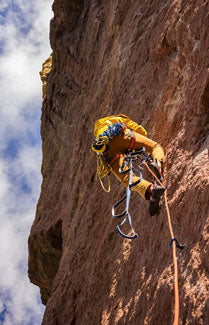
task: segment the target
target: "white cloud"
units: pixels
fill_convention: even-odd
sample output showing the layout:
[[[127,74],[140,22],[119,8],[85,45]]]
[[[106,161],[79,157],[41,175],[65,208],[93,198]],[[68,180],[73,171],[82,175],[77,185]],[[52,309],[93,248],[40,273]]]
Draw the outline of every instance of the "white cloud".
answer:
[[[1,214],[0,241],[0,275],[0,293],[1,291],[0,300],[3,305],[6,296],[10,298],[6,305],[11,314],[7,315],[7,321],[4,321],[4,324],[32,324],[29,318],[30,315],[39,319],[42,317],[44,307],[38,303],[39,289],[30,284],[27,275],[27,266],[28,254],[27,241],[30,229],[35,213],[35,207],[40,189],[41,178],[40,173],[41,150],[37,147],[33,147],[23,146],[15,160],[7,160],[1,159],[1,172],[4,182],[0,185],[5,189],[1,193],[0,206],[2,207]],[[28,193],[21,188],[23,178],[25,179],[29,188],[31,188],[31,192]],[[31,310],[29,316],[28,309]]]
[[[4,198],[8,191],[9,187],[9,186],[6,175],[6,167],[2,162],[1,160],[0,163],[0,200],[2,200]]]
[[[7,120],[7,126],[16,127],[25,123],[22,114],[29,109],[29,106],[35,98],[40,97],[41,87],[39,72],[41,69],[41,63],[50,55],[49,38],[48,34],[50,17],[52,13],[49,9],[52,1],[16,1],[16,4],[19,5],[22,11],[21,14],[11,9],[8,3],[8,13],[6,17],[6,23],[1,26],[0,39],[6,42],[4,46],[3,53],[0,57],[0,78],[1,100],[0,119],[4,121]],[[23,27],[27,28],[32,24],[32,26],[26,34]],[[21,17],[24,17],[23,22]]]
[[[1,0],[0,5],[0,12],[6,9],[8,5],[8,0]]]
[[[1,223],[0,235],[0,324],[2,317],[1,313],[5,310],[3,324],[8,325],[35,325],[40,324],[43,314],[44,306],[40,304],[40,298],[39,289],[30,283],[27,274],[28,247],[27,242],[30,230],[35,214],[35,207],[39,196],[41,180],[40,170],[41,166],[41,150],[40,139],[38,135],[40,124],[42,88],[39,74],[42,64],[51,52],[49,44],[49,22],[52,15],[51,7],[52,0],[36,0],[31,1],[25,0],[17,0],[13,1],[1,0],[0,9],[3,13],[0,17],[0,87],[1,91],[0,98],[0,118],[1,122],[0,135],[0,219]]]

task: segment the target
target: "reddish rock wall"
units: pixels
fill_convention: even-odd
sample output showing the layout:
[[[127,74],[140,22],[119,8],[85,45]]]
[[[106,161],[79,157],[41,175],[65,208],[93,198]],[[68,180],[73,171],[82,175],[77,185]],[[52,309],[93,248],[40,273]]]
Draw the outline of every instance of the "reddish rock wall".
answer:
[[[149,136],[159,142],[166,150],[167,163],[165,173],[173,225],[176,237],[187,245],[184,251],[178,253],[180,297],[180,324],[209,324],[209,261],[208,257],[209,235],[209,65],[209,1],[198,0],[154,1],[150,0],[110,1],[87,0],[83,1],[55,0],[53,7],[55,16],[51,23],[50,39],[53,52],[52,70],[47,78],[48,82],[42,112],[42,124],[43,158],[42,169],[43,181],[35,219],[29,239],[29,276],[31,281],[40,287],[42,300],[46,307],[43,325],[68,324],[171,324],[173,319],[174,294],[173,289],[173,268],[172,253],[169,248],[170,236],[164,207],[158,217],[149,217],[147,204],[134,192],[132,196],[131,209],[134,226],[140,237],[133,241],[125,240],[118,236],[115,229],[117,223],[111,216],[111,207],[124,193],[123,187],[111,176],[112,189],[109,195],[103,192],[96,180],[96,156],[91,150],[94,122],[99,118],[112,114],[124,113],[145,126]]]

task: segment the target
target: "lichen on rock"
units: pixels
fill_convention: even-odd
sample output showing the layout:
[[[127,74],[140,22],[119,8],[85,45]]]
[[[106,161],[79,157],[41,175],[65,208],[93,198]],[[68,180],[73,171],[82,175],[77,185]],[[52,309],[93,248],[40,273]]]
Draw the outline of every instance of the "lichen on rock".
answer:
[[[52,68],[52,53],[47,60],[43,63],[42,70],[41,69],[40,74],[42,82],[42,96],[43,100],[45,99],[46,95],[46,91],[48,76]]]

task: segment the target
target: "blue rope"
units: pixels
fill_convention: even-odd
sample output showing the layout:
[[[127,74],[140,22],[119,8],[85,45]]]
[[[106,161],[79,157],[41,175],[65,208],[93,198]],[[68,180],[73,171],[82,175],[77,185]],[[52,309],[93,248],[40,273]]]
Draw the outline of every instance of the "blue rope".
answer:
[[[121,123],[114,123],[110,126],[111,125],[108,125],[108,129],[98,136],[101,137],[106,136],[110,138],[111,139],[115,136],[124,134],[123,133],[123,127]]]
[[[176,242],[176,246],[178,242],[176,238],[175,237],[171,239],[169,246],[170,249],[172,246],[173,241],[175,241]]]
[[[169,243],[169,248],[173,247],[172,246],[173,241],[175,241],[176,245],[177,248],[182,249],[187,245],[183,244],[179,244],[176,238],[174,238],[176,237],[172,238],[170,244]]]

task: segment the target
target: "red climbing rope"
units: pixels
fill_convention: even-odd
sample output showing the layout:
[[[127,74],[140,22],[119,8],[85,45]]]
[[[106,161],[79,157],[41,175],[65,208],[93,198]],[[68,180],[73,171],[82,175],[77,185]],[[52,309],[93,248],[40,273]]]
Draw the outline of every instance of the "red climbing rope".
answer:
[[[168,204],[167,194],[167,190],[165,190],[164,195],[165,203],[167,214],[169,227],[172,240],[173,253],[174,273],[174,277],[175,297],[175,301],[174,320],[174,325],[178,325],[179,319],[179,296],[178,277],[178,268],[176,252],[176,244],[174,239],[173,241],[174,237],[175,239],[172,227],[171,218],[169,209]],[[149,167],[146,161],[144,161],[145,166],[154,177],[156,179],[160,186],[164,187],[164,186],[154,173]]]

